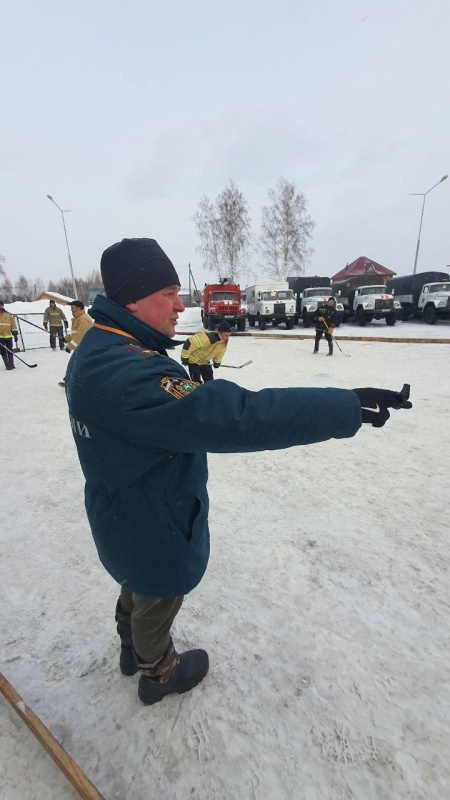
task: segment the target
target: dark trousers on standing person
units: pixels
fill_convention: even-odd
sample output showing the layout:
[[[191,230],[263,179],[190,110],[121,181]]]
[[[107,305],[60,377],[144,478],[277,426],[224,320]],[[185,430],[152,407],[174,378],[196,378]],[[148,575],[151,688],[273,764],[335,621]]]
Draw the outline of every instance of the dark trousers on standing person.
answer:
[[[50,345],[52,349],[56,349],[56,338],[60,339],[59,340],[59,346],[60,350],[65,349],[65,344],[64,340],[63,327],[61,326],[50,326]]]
[[[328,343],[329,351],[329,355],[333,355],[333,340],[331,335],[325,331],[321,329],[317,329],[315,333],[315,338],[314,353],[317,353],[319,350],[319,342],[323,334]]]
[[[184,596],[179,596],[167,598],[157,598],[130,592],[122,586],[116,614],[120,614],[120,623],[131,625],[129,646],[133,648],[141,671],[144,667],[147,674],[156,679],[160,677],[167,679],[176,665],[177,655],[173,645],[170,632],[172,624],[184,600]],[[124,638],[120,630],[123,645]]]
[[[191,380],[199,383],[203,383],[208,381],[213,380],[213,367],[209,364],[189,364],[188,368]]]
[[[3,361],[7,370],[15,369],[14,358],[12,352],[12,337],[8,338],[0,338],[0,345],[2,345],[0,348]]]

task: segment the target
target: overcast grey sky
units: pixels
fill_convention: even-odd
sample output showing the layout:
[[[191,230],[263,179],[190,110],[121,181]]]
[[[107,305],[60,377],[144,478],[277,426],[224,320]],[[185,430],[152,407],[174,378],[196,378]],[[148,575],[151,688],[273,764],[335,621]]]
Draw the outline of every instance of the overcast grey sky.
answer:
[[[267,202],[267,192],[283,175],[307,196],[309,211],[316,224],[310,274],[331,275],[360,255],[366,255],[402,274],[412,272],[422,200],[407,193],[426,191],[450,170],[449,91],[450,67],[450,3],[446,0],[216,0],[127,0],[78,0],[77,4],[53,0],[3,0],[0,13],[1,79],[1,128],[0,251],[6,258],[6,272],[13,281],[21,274],[46,281],[69,274],[60,212],[45,198],[48,193],[65,209],[74,270],[82,277],[98,266],[102,249],[126,236],[156,237],[178,268],[186,286],[188,261],[199,284],[204,280],[192,216],[203,193],[214,199],[232,178],[249,201],[254,237],[259,233],[260,207]],[[418,270],[443,269],[450,261],[450,179],[432,190],[426,201]]]

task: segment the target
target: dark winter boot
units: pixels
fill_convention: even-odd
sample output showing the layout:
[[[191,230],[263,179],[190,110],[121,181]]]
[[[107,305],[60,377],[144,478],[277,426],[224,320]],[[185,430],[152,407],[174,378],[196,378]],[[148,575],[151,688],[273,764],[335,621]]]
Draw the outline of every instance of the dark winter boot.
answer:
[[[172,642],[165,654],[154,663],[143,663],[139,656],[137,655],[141,676],[139,681],[138,694],[141,701],[145,704],[150,705],[160,701],[167,695],[174,693],[182,694],[193,688],[202,681],[209,669],[209,660],[206,651],[199,649],[187,651],[181,654],[177,653]]]
[[[122,674],[129,676],[135,675],[138,669],[134,653],[131,626],[131,616],[122,612],[121,602],[119,597],[116,607],[115,619],[117,623],[117,631],[121,639],[120,668]]]
[[[313,354],[317,354],[319,351],[318,346],[315,346],[313,352]]]
[[[327,355],[330,356],[334,355],[333,354],[333,342],[329,343],[329,351]]]

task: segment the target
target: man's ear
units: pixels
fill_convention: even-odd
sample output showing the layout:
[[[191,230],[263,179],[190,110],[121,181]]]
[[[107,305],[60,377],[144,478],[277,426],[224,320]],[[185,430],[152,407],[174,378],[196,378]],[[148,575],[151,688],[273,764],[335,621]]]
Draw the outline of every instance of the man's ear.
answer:
[[[130,313],[135,313],[138,311],[138,307],[136,302],[131,302],[133,303],[126,304],[125,307]]]

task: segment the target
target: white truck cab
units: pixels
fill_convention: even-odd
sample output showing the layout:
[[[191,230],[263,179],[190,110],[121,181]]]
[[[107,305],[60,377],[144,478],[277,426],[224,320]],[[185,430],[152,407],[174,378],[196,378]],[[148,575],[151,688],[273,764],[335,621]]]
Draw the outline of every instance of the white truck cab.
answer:
[[[354,315],[358,325],[363,326],[375,319],[385,319],[387,325],[391,326],[395,325],[397,318],[397,314],[401,308],[400,303],[392,297],[392,294],[387,293],[385,285],[365,285],[357,288],[348,294],[348,299],[350,308]]]
[[[330,286],[307,288],[299,293],[298,313],[303,322],[303,327],[308,328],[313,324],[313,317],[317,310],[319,304],[327,301],[329,297],[334,296]],[[336,327],[339,327],[344,316],[344,305],[336,298],[336,317],[337,315]]]
[[[285,322],[287,330],[292,329],[295,319],[295,301],[293,292],[287,281],[256,284],[245,289],[248,318],[250,327],[255,327],[256,321],[261,330],[265,330],[267,323],[271,322],[275,326],[281,322]]]
[[[418,301],[418,310],[422,315],[425,322],[432,325],[439,319],[450,319],[450,282],[446,282],[432,283],[425,284],[422,288]]]

